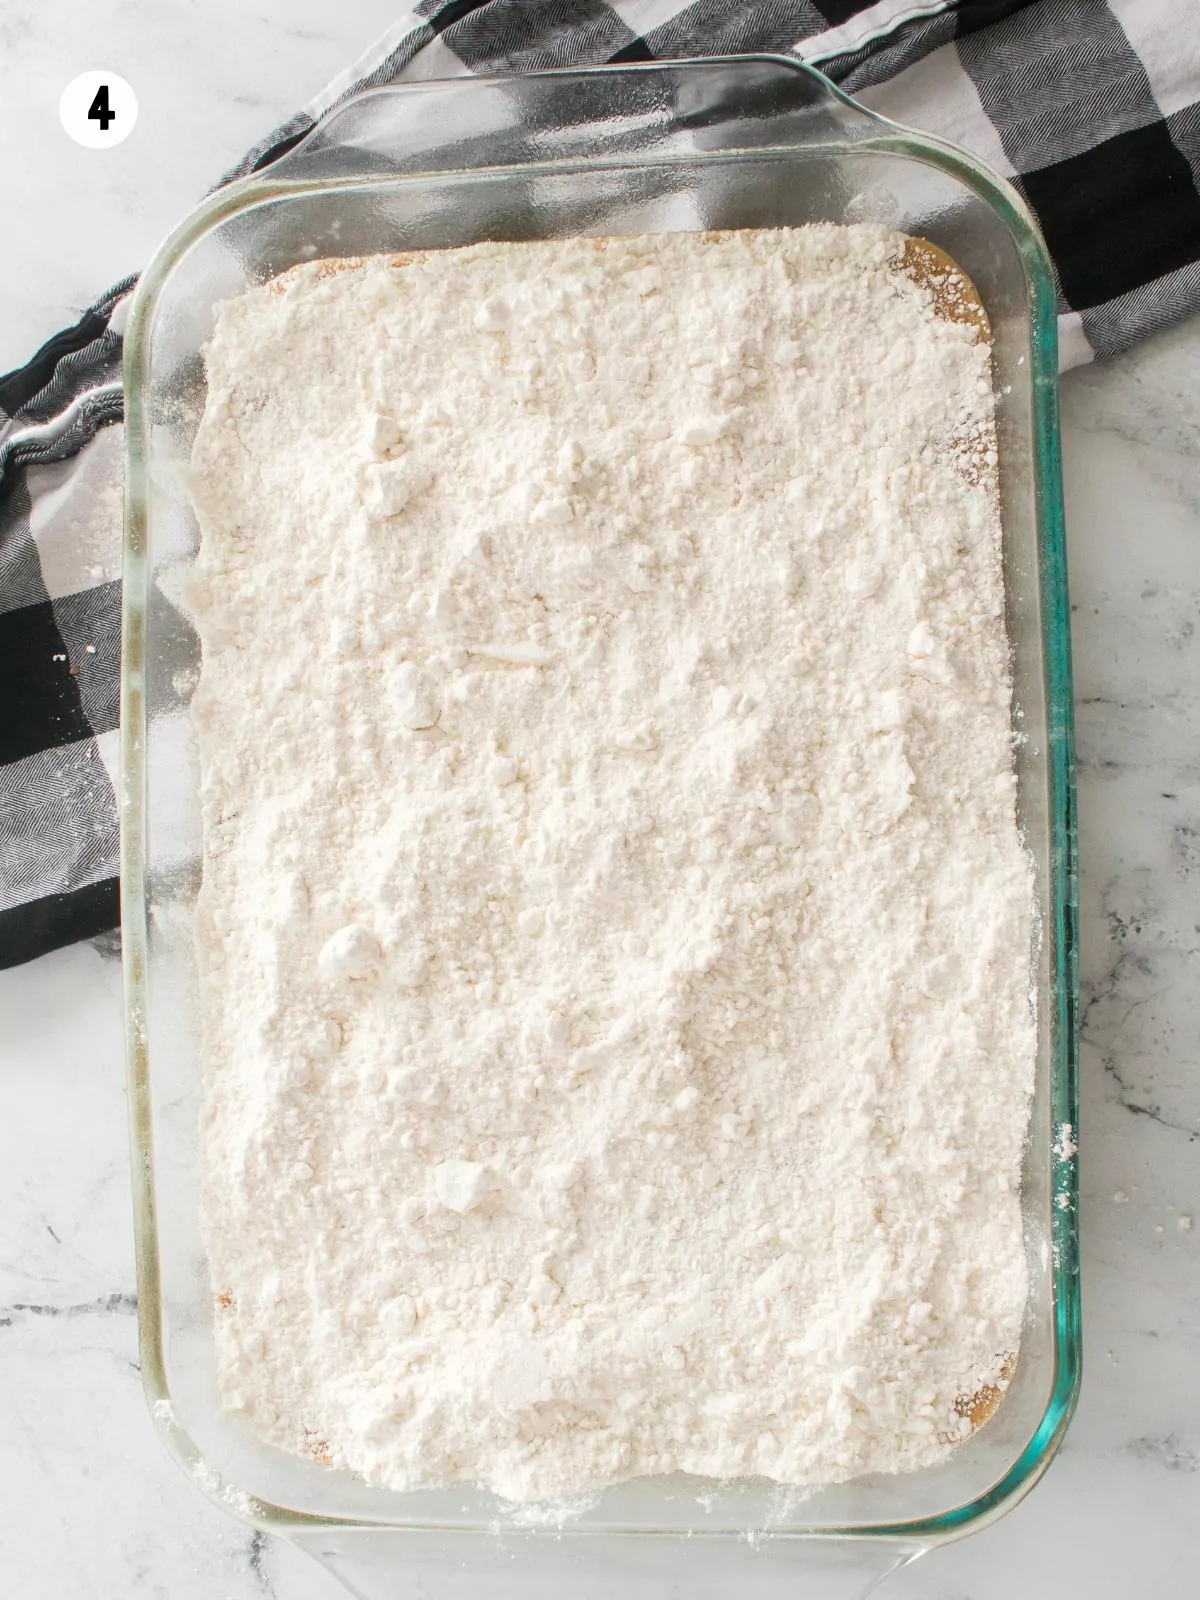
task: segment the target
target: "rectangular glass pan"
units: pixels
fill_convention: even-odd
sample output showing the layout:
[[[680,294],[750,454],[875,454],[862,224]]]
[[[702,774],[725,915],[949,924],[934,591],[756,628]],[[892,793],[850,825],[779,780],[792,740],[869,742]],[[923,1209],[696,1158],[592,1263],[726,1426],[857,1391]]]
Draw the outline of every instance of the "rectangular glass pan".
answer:
[[[363,93],[345,104],[267,173],[217,192],[170,238],[140,283],[125,345],[128,450],[123,708],[123,904],[143,1369],[153,1407],[176,1454],[199,1483],[260,1525],[297,1533],[351,1524],[476,1536],[508,1517],[492,1495],[464,1489],[397,1495],[266,1447],[216,1405],[209,1287],[197,1217],[199,1059],[188,913],[201,877],[196,758],[185,702],[200,654],[196,637],[168,597],[170,574],[193,559],[199,541],[185,474],[205,395],[202,352],[218,301],[308,259],[443,248],[479,240],[871,221],[895,226],[942,247],[973,278],[993,326],[1008,627],[1013,644],[1020,821],[1035,867],[1041,931],[1035,966],[1040,1048],[1022,1195],[1031,1286],[1017,1371],[994,1416],[941,1466],[907,1476],[866,1478],[801,1499],[759,1480],[716,1485],[681,1479],[643,1479],[608,1490],[567,1526],[568,1540],[635,1534],[728,1538],[767,1528],[779,1537],[937,1542],[997,1514],[1037,1481],[1062,1437],[1075,1399],[1079,1361],[1074,1145],[1074,839],[1068,625],[1058,453],[1055,300],[1051,269],[1033,223],[1016,193],[962,152],[873,117],[808,69],[780,58],[743,58],[416,85]]]

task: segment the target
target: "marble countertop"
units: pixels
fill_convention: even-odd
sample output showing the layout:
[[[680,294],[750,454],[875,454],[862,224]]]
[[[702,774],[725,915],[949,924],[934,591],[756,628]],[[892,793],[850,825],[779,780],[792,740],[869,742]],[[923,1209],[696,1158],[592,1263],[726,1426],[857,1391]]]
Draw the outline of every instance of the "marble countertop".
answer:
[[[1094,1600],[1173,1600],[1195,1590],[1192,1527],[1200,1510],[1200,1258],[1200,1066],[1200,530],[1200,321],[1165,335],[1108,367],[1082,369],[1063,380],[1064,430],[1078,717],[1083,965],[1081,1162],[1086,1358],[1082,1406],[1060,1456],[1041,1485],[1000,1524],[914,1564],[881,1591],[896,1600],[1055,1600],[1064,1593]],[[175,1600],[334,1600],[343,1593],[328,1575],[290,1547],[249,1531],[203,1500],[169,1460],[154,1434],[138,1380],[118,963],[114,940],[98,940],[0,974],[0,1051],[8,1092],[0,1182],[0,1354],[7,1404],[0,1412],[8,1587],[35,1600],[107,1600],[135,1594]],[[5,215],[20,218],[21,248],[0,254],[0,371],[18,363],[111,282],[137,266],[219,172],[358,53],[398,12],[390,0],[333,8],[317,0],[249,6],[238,0],[167,6],[106,0],[7,0],[0,23],[6,87],[0,106]],[[138,93],[141,120],[127,143],[107,154],[79,149],[60,130],[56,104],[66,81],[91,66],[118,70]]]

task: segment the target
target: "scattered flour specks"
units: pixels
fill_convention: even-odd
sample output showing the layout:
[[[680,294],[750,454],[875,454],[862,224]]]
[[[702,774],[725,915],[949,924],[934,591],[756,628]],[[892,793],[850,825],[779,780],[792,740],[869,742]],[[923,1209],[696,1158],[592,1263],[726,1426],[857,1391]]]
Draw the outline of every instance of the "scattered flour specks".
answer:
[[[475,247],[435,255],[307,265],[223,305],[208,355],[209,400],[193,456],[203,544],[189,584],[205,660],[193,706],[201,753],[205,856],[197,918],[206,1065],[205,1226],[215,1295],[221,1394],[265,1439],[400,1489],[478,1479],[514,1501],[577,1493],[637,1474],[763,1475],[798,1486],[933,1463],[970,1429],[971,1397],[1001,1381],[1017,1347],[1026,1286],[1017,1186],[1035,1052],[1029,993],[1032,884],[1016,830],[994,463],[988,348],[902,267],[903,238],[876,228],[821,228]]]

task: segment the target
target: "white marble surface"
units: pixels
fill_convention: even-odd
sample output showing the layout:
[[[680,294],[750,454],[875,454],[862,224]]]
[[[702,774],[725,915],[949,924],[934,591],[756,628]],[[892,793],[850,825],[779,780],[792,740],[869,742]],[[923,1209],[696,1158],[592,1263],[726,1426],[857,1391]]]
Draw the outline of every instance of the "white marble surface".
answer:
[[[1079,371],[1064,380],[1064,423],[1078,699],[1084,984],[1082,1153],[1086,1367],[1081,1410],[1059,1459],[1029,1499],[992,1529],[925,1558],[884,1588],[896,1600],[1184,1599],[1196,1592],[1193,1525],[1200,1510],[1200,1028],[1200,322],[1167,335],[1108,368]],[[153,1596],[168,1600],[335,1600],[334,1581],[287,1546],[252,1534],[201,1499],[160,1449],[143,1404],[137,1367],[117,960],[102,940],[0,975],[0,1049],[6,1097],[0,1182],[0,1477],[6,1592],[44,1600]],[[154,4],[146,0],[5,0],[0,21],[6,92],[0,98],[0,203],[22,246],[0,253],[0,370],[18,362],[114,278],[135,267],[219,171],[351,58],[395,13],[389,0],[336,8],[320,0]],[[120,70],[139,94],[142,120],[128,143],[106,156],[77,149],[58,128],[57,95],[71,76],[94,65]]]

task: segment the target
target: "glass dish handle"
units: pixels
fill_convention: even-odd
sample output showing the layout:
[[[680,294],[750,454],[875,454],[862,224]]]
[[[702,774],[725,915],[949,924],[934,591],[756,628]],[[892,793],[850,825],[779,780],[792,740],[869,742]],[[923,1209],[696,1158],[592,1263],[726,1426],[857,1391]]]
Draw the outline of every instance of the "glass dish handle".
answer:
[[[331,1572],[359,1600],[526,1600],[659,1600],[843,1600],[867,1600],[891,1574],[923,1553],[926,1546],[882,1539],[826,1538],[663,1538],[661,1533],[548,1537],[545,1529],[533,1534],[445,1530],[411,1531],[345,1527],[292,1533],[292,1540]]]
[[[901,131],[845,95],[817,70],[787,57],[705,58],[610,74],[567,70],[503,79],[438,80],[359,92],[329,112],[302,141],[257,176],[261,179],[303,183],[522,165],[536,162],[656,159],[726,149],[844,145]]]

